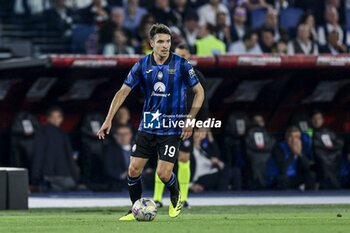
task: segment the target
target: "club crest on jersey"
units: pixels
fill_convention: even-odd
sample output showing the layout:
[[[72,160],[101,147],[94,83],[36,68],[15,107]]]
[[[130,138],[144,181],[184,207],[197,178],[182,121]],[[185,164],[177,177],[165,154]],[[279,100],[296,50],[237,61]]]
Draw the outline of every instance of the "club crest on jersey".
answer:
[[[175,71],[177,70],[173,69],[168,69],[168,74],[170,75],[175,74]]]
[[[159,70],[157,76],[158,80],[162,80],[163,78],[163,73],[160,69],[160,72]]]

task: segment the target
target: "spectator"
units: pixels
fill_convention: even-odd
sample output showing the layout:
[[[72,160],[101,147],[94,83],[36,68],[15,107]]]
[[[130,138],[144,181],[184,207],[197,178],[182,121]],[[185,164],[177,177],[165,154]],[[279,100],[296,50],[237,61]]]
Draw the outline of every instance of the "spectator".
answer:
[[[297,54],[312,55],[318,55],[318,48],[317,44],[310,40],[310,28],[305,24],[300,24],[297,29],[297,38],[292,41],[288,44],[288,54],[291,55]]]
[[[176,17],[170,7],[169,0],[156,0],[155,2],[155,6],[148,12],[154,16],[157,23],[161,23],[169,26],[176,25]]]
[[[245,24],[247,20],[247,13],[245,8],[241,7],[236,7],[233,14],[233,21],[232,25],[230,29],[231,37],[232,42],[234,42],[242,39],[245,34],[247,30],[247,28]]]
[[[207,24],[202,25],[199,32],[198,35],[200,38],[195,41],[196,49],[196,54],[199,56],[209,56],[215,54],[224,54],[226,51],[226,47],[225,43],[217,39],[213,34],[214,30],[213,26],[207,23]]]
[[[318,110],[314,110],[311,117],[311,122],[313,130],[314,131],[315,131],[323,127],[324,121],[323,113],[322,112]]]
[[[190,14],[191,14],[195,13],[193,9],[187,4],[189,2],[186,0],[173,0],[172,3],[172,8],[171,6],[174,15],[176,19],[176,21],[175,25],[179,28],[180,28],[183,26],[185,17]]]
[[[190,185],[190,190],[193,192],[201,192],[205,190],[228,190],[231,177],[229,171],[225,168],[225,164],[218,158],[219,153],[215,144],[214,138],[212,137],[211,132],[203,133],[195,132],[193,144],[194,148],[192,153],[194,158],[195,167],[192,180],[192,185]],[[207,136],[208,135],[208,138],[204,138]]]
[[[252,122],[253,123],[248,130],[245,136],[245,149],[246,159],[249,165],[249,180],[253,189],[261,189],[266,188],[266,173],[268,162],[271,156],[272,150],[275,144],[275,140],[265,128],[265,122],[263,116],[259,114],[253,115]]]
[[[128,38],[131,33],[126,29],[123,26],[124,17],[124,13],[122,9],[117,7],[116,7],[112,9],[110,19],[96,32],[90,35],[86,43],[86,46],[87,54],[98,54],[103,53],[103,49],[106,44],[109,44],[114,42],[114,33],[116,29],[124,30]]]
[[[327,43],[328,34],[334,30],[338,32],[339,34],[339,38],[338,43],[348,45],[347,41],[347,37],[346,30],[341,27],[338,22],[339,21],[339,17],[338,12],[336,8],[332,6],[327,6],[325,12],[326,24],[318,28],[318,34],[319,42],[320,46],[325,46]]]
[[[252,118],[252,123],[254,126],[258,126],[262,128],[265,128],[265,121],[264,117],[260,114],[255,114]]]
[[[118,6],[119,7],[123,6],[125,4],[126,0],[104,0],[107,1],[108,5],[114,7]]]
[[[47,30],[57,30],[63,38],[70,38],[72,34],[73,18],[73,10],[67,7],[66,6],[66,0],[52,0],[52,5],[53,7],[45,11],[44,10],[43,16],[45,25]]]
[[[272,9],[269,9],[266,14],[265,19],[265,23],[261,28],[261,29],[265,28],[269,28],[273,30],[274,32],[274,42],[276,42],[282,39],[286,41],[288,41],[289,37],[288,32],[283,28],[279,26],[278,15],[276,11]]]
[[[340,188],[341,186],[339,178],[340,172],[340,163],[342,155],[343,149],[343,141],[336,136],[334,132],[323,126],[324,120],[323,114],[319,111],[313,111],[311,122],[313,126],[313,145],[316,163],[317,176],[319,183],[321,189]]]
[[[91,2],[91,0],[67,0],[66,6],[73,9],[80,9],[88,6]]]
[[[182,28],[182,36],[185,38],[188,45],[191,53],[195,53],[195,41],[196,41],[199,30],[198,21],[199,23],[199,18],[197,14],[195,13],[188,15],[185,18],[185,22],[183,27]]]
[[[32,16],[36,15],[40,15],[46,10],[50,8],[50,1],[42,0],[15,0],[14,7],[14,13],[20,15]]]
[[[291,5],[290,1],[294,2],[296,0],[267,0],[266,2],[273,8],[277,11],[278,15],[280,11],[286,9]]]
[[[318,36],[315,25],[315,19],[313,14],[309,13],[304,13],[301,17],[299,21],[298,25],[302,24],[306,24],[309,27],[311,35],[311,40],[316,43],[318,43]]]
[[[227,8],[224,4],[220,3],[222,1],[220,0],[209,0],[209,2],[198,9],[199,21],[200,26],[204,25],[204,24],[208,23],[214,26],[216,26],[216,17],[217,13],[222,12],[226,14],[226,25],[230,27],[231,23],[228,9]]]
[[[326,8],[328,7],[332,7],[336,8],[336,9],[339,14],[339,24],[341,25],[345,25],[345,1],[343,0],[324,0],[324,4]]]
[[[323,53],[337,55],[335,54],[347,53],[347,48],[344,44],[340,43],[339,42],[339,35],[338,31],[337,31],[333,30],[335,31],[330,32],[328,36],[327,45],[323,46],[320,47],[320,52]]]
[[[259,41],[260,47],[263,53],[272,53],[272,54],[276,53],[276,45],[274,41],[274,30],[270,28],[265,28],[267,27],[260,29],[260,34]]]
[[[301,133],[298,127],[294,126],[291,126],[287,129],[285,137],[285,141],[278,144],[273,153],[274,158],[277,166],[280,172],[280,177],[278,183],[279,188],[284,189],[298,188],[300,191],[304,191],[305,189],[314,190],[315,188],[316,175],[311,168],[312,161],[304,154],[302,147]]]
[[[130,113],[129,109],[125,106],[121,106],[123,107],[120,107],[113,120],[113,125],[127,125],[131,128],[134,135],[136,135],[137,131],[129,122],[130,120]]]
[[[124,14],[125,18],[123,24],[123,26],[129,30],[135,35],[136,35],[138,25],[140,24],[142,18],[147,12],[147,10],[138,6],[139,2],[139,0],[127,0],[127,3],[125,7],[124,8]]]
[[[261,49],[258,43],[258,36],[256,32],[252,31],[247,31],[242,40],[235,42],[230,45],[228,53],[237,54],[246,54],[257,55],[261,55],[262,53]]]
[[[149,40],[149,32],[152,26],[155,22],[155,20],[154,16],[150,14],[147,14],[143,16],[140,24],[138,28],[138,35],[137,35],[139,43],[134,43],[133,46],[137,48],[138,54],[148,54],[152,52],[152,48],[150,47]]]
[[[287,50],[287,42],[283,41],[284,40],[279,40],[277,43],[276,51],[277,49],[277,54],[282,55],[286,55],[288,51]]]
[[[32,168],[32,174],[31,181],[32,185],[37,186],[39,185],[40,190],[46,191],[51,190],[66,190],[73,189],[76,187],[79,177],[77,168],[74,160],[73,159],[73,150],[68,135],[64,131],[59,128],[64,119],[63,110],[58,107],[53,107],[48,110],[46,119],[48,124],[44,126],[42,132],[39,133],[34,142],[34,154]],[[35,190],[36,186],[32,189]]]
[[[229,26],[226,25],[226,14],[222,12],[219,12],[216,16],[216,20],[215,33],[214,31],[215,36],[226,44],[230,44],[232,42],[230,32]]]
[[[91,4],[88,6],[84,8],[79,11],[79,16],[80,20],[78,21],[82,24],[95,25],[101,26],[100,27],[108,20],[109,16],[109,10],[105,3],[104,5],[102,0],[93,0]]]
[[[127,33],[125,30],[118,28],[116,28],[114,32],[114,35],[113,42],[108,44],[104,45],[103,51],[103,55],[107,56],[121,54],[133,54],[135,53],[133,48],[127,45],[128,39]]]
[[[267,4],[265,0],[238,0],[238,4],[239,6],[243,6],[249,10],[253,10],[261,8],[274,8],[271,5]]]
[[[109,185],[110,190],[119,190],[124,187],[126,187],[126,182],[125,180],[127,176],[127,171],[129,166],[131,151],[131,147],[133,135],[131,130],[129,126],[120,124],[116,127],[115,132],[113,136],[114,140],[113,139],[113,144],[107,147],[105,156],[104,161],[104,169],[106,173],[106,180]]]

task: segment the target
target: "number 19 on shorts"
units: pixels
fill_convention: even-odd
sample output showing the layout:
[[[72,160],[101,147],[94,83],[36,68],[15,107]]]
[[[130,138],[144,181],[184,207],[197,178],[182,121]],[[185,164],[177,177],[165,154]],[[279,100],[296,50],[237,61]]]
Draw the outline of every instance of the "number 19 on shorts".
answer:
[[[164,155],[169,155],[167,156],[172,157],[174,156],[176,151],[176,147],[174,146],[170,146],[169,148],[169,145],[165,145],[165,150]]]

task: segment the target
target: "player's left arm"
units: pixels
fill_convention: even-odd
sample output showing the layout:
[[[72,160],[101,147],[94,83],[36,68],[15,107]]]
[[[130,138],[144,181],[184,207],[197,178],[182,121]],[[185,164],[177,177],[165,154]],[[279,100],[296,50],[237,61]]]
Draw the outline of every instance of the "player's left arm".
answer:
[[[201,84],[198,82],[192,89],[195,95],[193,101],[191,108],[191,109],[186,120],[186,122],[194,120],[199,111],[203,103],[205,96],[204,90]],[[185,140],[192,136],[193,128],[186,124],[184,128],[182,130],[181,139]]]

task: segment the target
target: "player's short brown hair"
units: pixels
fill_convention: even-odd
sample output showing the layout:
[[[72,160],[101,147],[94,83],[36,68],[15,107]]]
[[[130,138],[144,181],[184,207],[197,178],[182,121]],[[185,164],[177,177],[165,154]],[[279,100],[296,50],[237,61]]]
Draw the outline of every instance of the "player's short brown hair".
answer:
[[[150,33],[150,38],[153,39],[156,34],[166,34],[171,35],[171,31],[170,30],[166,25],[157,23],[158,24],[153,24],[150,30],[149,35]]]

